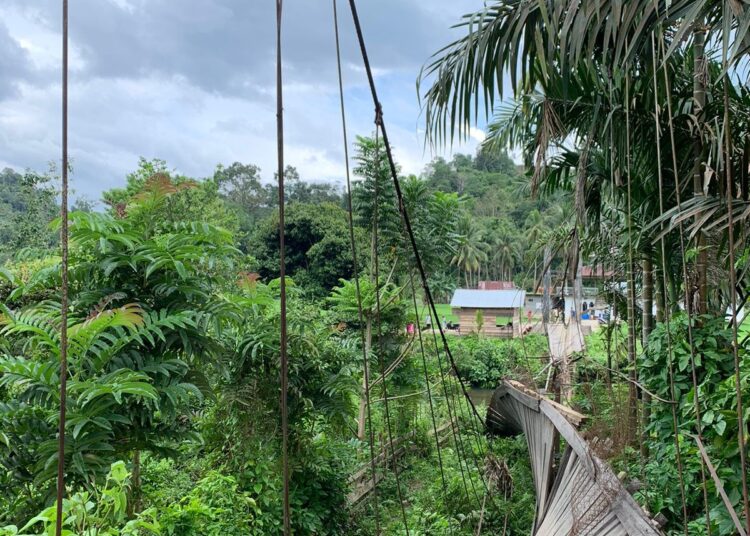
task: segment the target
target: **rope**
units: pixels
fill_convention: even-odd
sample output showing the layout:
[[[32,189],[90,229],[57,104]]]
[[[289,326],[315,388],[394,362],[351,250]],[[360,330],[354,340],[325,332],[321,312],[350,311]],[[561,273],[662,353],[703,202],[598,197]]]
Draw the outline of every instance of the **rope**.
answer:
[[[283,510],[284,532],[285,536],[291,536],[291,521],[289,487],[290,481],[288,451],[288,409],[287,405],[288,391],[287,321],[286,285],[285,276],[286,269],[285,262],[285,203],[284,180],[284,135],[281,36],[283,0],[276,0],[276,71],[277,93],[277,136],[278,170],[279,235],[280,261],[280,369],[281,397],[280,401],[282,429],[283,499]]]
[[[348,223],[350,244],[352,255],[358,318],[360,329],[361,343],[363,355],[363,377],[367,422],[369,433],[369,450],[373,496],[375,500],[375,518],[376,534],[381,534],[379,499],[377,481],[374,446],[375,441],[370,400],[369,359],[365,342],[364,321],[361,292],[359,277],[360,276],[354,231],[352,193],[350,172],[348,140],[341,59],[339,30],[337,6],[337,0],[333,0],[333,17],[336,49],[337,69],[344,150],[347,194]]]
[[[741,390],[740,363],[738,349],[737,295],[737,279],[735,267],[735,245],[733,203],[734,189],[732,171],[732,144],[730,132],[731,128],[729,116],[729,97],[728,92],[729,80],[727,54],[729,36],[724,34],[723,41],[722,60],[724,73],[723,84],[725,148],[726,154],[724,161],[726,176],[726,191],[728,211],[729,272],[731,295],[732,321],[732,349],[734,364],[736,398],[737,402],[738,428],[737,436],[740,459],[740,467],[742,487],[742,499],[746,525],[746,532],[750,533],[750,504],[748,500],[748,490],[744,416]],[[722,8],[726,12],[726,5]],[[724,12],[725,18],[728,13]]]
[[[421,257],[417,247],[410,219],[406,210],[395,164],[385,125],[382,119],[382,107],[379,100],[369,59],[356,7],[356,0],[349,0],[350,7],[369,84],[372,98],[381,133],[398,202],[399,211],[404,222],[408,234],[423,288],[434,318],[439,318],[429,286]],[[474,414],[479,421],[483,423],[483,419],[479,414],[470,398],[465,386],[461,380],[457,367],[449,348],[443,328],[438,322],[438,327],[444,348],[449,358],[451,366],[458,379],[465,397],[470,404]]]
[[[379,269],[379,235],[378,231],[380,206],[379,195],[379,177],[380,171],[379,136],[380,118],[376,116],[375,149],[375,167],[373,231],[373,264],[375,284],[376,312],[376,320],[378,343],[378,359],[381,371],[384,409],[389,448],[394,458],[393,470],[396,481],[397,492],[404,525],[407,536],[409,536],[408,520],[404,504],[404,500],[402,492],[398,467],[398,463],[395,459],[395,454],[389,408],[386,371],[384,359],[384,352],[382,332]]]
[[[661,131],[659,121],[657,65],[657,53],[653,33],[651,37],[652,45],[652,56],[655,114],[654,112],[657,157],[657,165],[660,217],[664,212],[663,180],[661,146]],[[675,452],[680,488],[681,503],[683,514],[683,532],[688,536],[688,517],[682,459],[679,441],[679,426],[676,403],[671,408],[675,448]],[[671,316],[665,296],[664,303],[664,321],[666,329],[668,352],[668,373],[670,393],[670,398],[676,402],[673,365],[674,353],[672,341],[670,324]],[[665,238],[661,233],[660,243],[662,270],[662,289],[665,293],[668,283],[667,274]]]
[[[440,474],[444,497],[446,504],[448,501],[448,492],[442,457],[442,449],[438,435],[437,424],[435,414],[427,363],[422,334],[419,311],[416,299],[416,292],[413,274],[410,270],[409,275],[412,299],[415,315],[415,323],[418,336],[419,345],[422,362],[431,419],[435,440]],[[448,524],[452,535],[454,533],[452,524]],[[451,428],[456,428],[452,424]]]
[[[68,169],[68,73],[68,0],[62,0],[62,171],[61,206],[61,315],[60,338],[60,401],[58,439],[56,516],[55,536],[61,536],[62,532],[63,510],[63,501],[65,493],[65,442],[67,387],[67,359],[68,341],[67,334],[68,312]]]
[[[628,281],[627,307],[628,311],[628,335],[627,344],[628,356],[632,368],[630,375],[633,382],[637,381],[636,345],[635,298],[634,263],[633,255],[632,224],[632,189],[630,132],[630,80],[629,73],[625,75],[625,101],[626,146],[627,192],[627,221],[628,243],[628,271],[627,275]],[[632,382],[629,386],[628,421],[628,440],[634,439],[633,433],[637,434],[638,412],[635,387]]]
[[[693,309],[688,286],[688,274],[685,256],[686,249],[685,245],[683,224],[680,220],[679,228],[681,266],[683,274],[685,308],[687,316],[688,339],[690,351],[690,360],[692,380],[694,392],[694,406],[696,414],[696,429],[698,437],[702,442],[702,430],[701,417],[695,360],[695,354],[692,319]],[[673,169],[675,184],[676,203],[679,211],[681,209],[681,197],[678,176],[678,171],[671,99],[671,86],[666,62],[662,63],[667,101],[668,119]],[[701,479],[707,530],[708,536],[712,534],[707,484],[705,463],[701,457]],[[662,57],[664,57],[664,42],[660,40],[660,49]]]

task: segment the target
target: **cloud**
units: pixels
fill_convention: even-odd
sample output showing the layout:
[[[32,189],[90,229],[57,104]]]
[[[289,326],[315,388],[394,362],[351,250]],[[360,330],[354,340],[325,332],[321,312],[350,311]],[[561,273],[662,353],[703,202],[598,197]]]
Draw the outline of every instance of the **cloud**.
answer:
[[[486,139],[486,133],[482,130],[478,128],[471,127],[469,131],[469,137],[477,142],[481,144]]]
[[[139,156],[162,158],[183,173],[199,177],[211,175],[216,164],[237,161],[258,163],[269,180],[275,167],[275,16],[272,2],[237,0],[80,0],[71,4],[70,149],[74,164],[74,183],[79,192],[97,198],[103,189],[122,184],[124,176],[136,166]],[[18,168],[46,169],[48,161],[60,160],[60,17],[58,1],[4,0],[0,12],[8,27],[0,26],[0,162]],[[307,179],[339,180],[344,176],[331,1],[315,0],[286,4],[283,31],[287,160]],[[415,0],[360,1],[360,16],[395,152],[405,172],[418,174],[433,155],[424,148],[415,84],[417,73],[430,54],[455,37],[448,27],[476,3],[468,0],[438,0],[426,3]],[[347,2],[338,0],[350,140],[373,132],[373,109]],[[471,152],[474,142],[461,149]]]
[[[17,84],[28,76],[29,69],[28,65],[29,61],[28,55],[19,42],[12,38],[7,27],[0,21],[0,102],[4,99],[14,94],[17,89]]]

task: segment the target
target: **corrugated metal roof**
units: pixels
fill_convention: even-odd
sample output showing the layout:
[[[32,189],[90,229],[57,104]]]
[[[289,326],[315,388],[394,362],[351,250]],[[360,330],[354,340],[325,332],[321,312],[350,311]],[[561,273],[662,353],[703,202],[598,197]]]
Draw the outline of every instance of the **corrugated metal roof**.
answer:
[[[526,291],[521,289],[505,290],[486,290],[464,289],[456,289],[451,302],[451,307],[464,308],[518,308],[522,307],[525,301]]]

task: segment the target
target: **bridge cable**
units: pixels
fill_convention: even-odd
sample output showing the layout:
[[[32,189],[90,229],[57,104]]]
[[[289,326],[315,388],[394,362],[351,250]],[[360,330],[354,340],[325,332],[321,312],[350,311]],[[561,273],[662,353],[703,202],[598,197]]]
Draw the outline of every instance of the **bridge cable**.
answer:
[[[423,263],[416,242],[409,215],[406,209],[398,177],[397,171],[385,125],[383,121],[382,106],[379,100],[372,70],[356,6],[356,0],[349,0],[349,4],[372,97],[375,108],[376,120],[382,134],[383,142],[398,203],[398,207],[408,236],[423,289],[434,318],[439,318],[427,279]],[[456,377],[466,402],[475,418],[484,426],[484,420],[477,410],[469,395],[447,341],[445,333],[441,324],[437,322],[443,348],[448,358],[451,369]],[[474,457],[479,474],[486,488],[482,472]],[[472,487],[474,482],[470,480]],[[440,347],[436,343],[436,348]]]
[[[688,286],[689,282],[687,264],[685,257],[686,250],[683,224],[681,219],[679,225],[680,253],[684,292],[685,308],[687,319],[688,340],[690,351],[690,361],[692,381],[694,392],[694,408],[696,415],[696,430],[698,438],[703,441],[699,393],[696,370],[693,325],[693,309]],[[663,72],[667,99],[668,123],[670,135],[670,140],[677,209],[681,212],[681,201],[680,184],[676,152],[675,131],[673,121],[671,98],[671,86],[667,62],[662,62]],[[706,464],[701,456],[701,482],[706,520],[707,534],[712,535],[706,475]],[[663,39],[659,40],[661,56],[665,58],[665,53]]]
[[[722,45],[724,125],[724,138],[726,155],[724,161],[726,180],[726,190],[728,214],[728,227],[729,271],[732,315],[731,319],[732,335],[732,349],[734,364],[734,370],[738,423],[737,437],[740,460],[740,467],[742,490],[742,500],[747,532],[750,533],[750,505],[748,497],[747,465],[746,456],[745,431],[740,368],[740,363],[738,347],[737,290],[737,277],[735,267],[735,245],[733,204],[734,186],[732,164],[732,142],[730,133],[729,100],[728,88],[730,83],[727,57],[729,36],[724,32]],[[727,18],[726,6],[722,5],[723,17]]]
[[[367,425],[369,429],[369,450],[371,470],[372,488],[375,500],[375,520],[376,534],[381,534],[379,499],[377,487],[377,478],[374,448],[375,441],[370,400],[369,358],[365,341],[363,308],[359,276],[360,277],[354,232],[352,192],[351,184],[348,140],[341,60],[339,28],[337,6],[337,0],[332,0],[333,8],[333,18],[335,38],[340,107],[345,163],[349,236],[352,255],[358,318],[363,356],[363,379],[367,421]]]
[[[390,172],[395,188],[399,210],[402,216],[408,234],[423,288],[431,309],[436,318],[439,318],[429,286],[421,257],[416,242],[408,213],[406,211],[397,171],[386,129],[382,117],[382,106],[379,100],[369,59],[356,6],[356,0],[349,0],[350,7],[369,84],[372,98],[383,139],[384,146],[389,165]],[[474,415],[480,422],[484,421],[476,409],[461,378],[451,352],[442,326],[438,323],[439,330],[444,348],[449,358],[451,367],[459,380],[464,396],[471,406]]]
[[[280,268],[280,375],[281,393],[280,398],[282,437],[283,504],[283,528],[285,536],[291,536],[291,519],[289,489],[290,485],[290,479],[288,453],[288,440],[289,436],[288,421],[288,407],[287,402],[288,394],[287,317],[286,285],[285,276],[286,269],[285,262],[285,200],[284,177],[284,142],[283,101],[281,35],[283,0],[276,0],[276,69],[277,103],[277,132],[278,178],[279,228]]]
[[[415,316],[415,324],[417,332],[424,375],[426,385],[429,408],[436,447],[440,474],[445,503],[447,504],[449,497],[443,463],[442,452],[436,419],[428,370],[426,356],[423,339],[419,311],[416,299],[416,290],[414,282],[413,272],[409,270],[409,278],[413,305]],[[451,429],[458,424],[450,420]],[[452,522],[449,526],[452,535],[454,532]]]
[[[55,532],[56,536],[61,536],[62,532],[63,512],[63,503],[65,492],[65,439],[67,392],[68,314],[68,255],[69,251],[68,206],[68,170],[69,166],[68,153],[68,35],[69,28],[68,9],[68,0],[62,0],[62,158],[61,217],[61,314],[60,337],[60,401],[58,435],[57,485],[56,494],[56,519]]]
[[[683,465],[679,439],[679,426],[674,378],[674,351],[670,324],[671,318],[671,312],[665,295],[663,300],[664,306],[664,321],[666,329],[668,352],[667,360],[670,397],[674,403],[670,405],[671,409],[675,448],[675,454],[678,472],[683,520],[683,532],[688,536],[688,516]],[[654,114],[657,158],[657,165],[659,200],[659,208],[660,218],[664,213],[663,176],[661,146],[661,128],[659,117],[657,64],[658,56],[653,33],[651,37],[654,96]],[[664,233],[660,233],[660,242],[662,281],[662,292],[666,293],[668,285],[665,238]]]
[[[382,106],[379,99],[356,6],[356,0],[349,0],[351,12],[368,81],[375,110],[377,124],[383,137],[383,142],[398,203],[398,207],[408,236],[425,295],[434,318],[439,318],[428,282],[423,263],[416,242],[409,215],[406,210],[395,163],[385,124],[382,118]],[[450,367],[456,377],[464,397],[474,417],[484,425],[484,420],[477,410],[469,395],[449,346],[442,325],[438,322],[438,329],[444,351],[449,361]],[[480,477],[483,473],[479,469]]]
[[[381,371],[385,420],[389,446],[393,460],[393,471],[396,481],[397,492],[405,530],[406,536],[410,534],[401,486],[398,464],[395,454],[392,429],[389,408],[386,371],[384,357],[384,351],[382,329],[382,313],[380,295],[379,256],[379,214],[380,210],[379,189],[380,162],[379,139],[380,117],[376,116],[375,123],[376,129],[375,134],[374,203],[373,226],[373,268],[375,284],[376,314],[376,332],[378,340],[378,359]],[[384,460],[384,466],[388,464],[387,455]]]

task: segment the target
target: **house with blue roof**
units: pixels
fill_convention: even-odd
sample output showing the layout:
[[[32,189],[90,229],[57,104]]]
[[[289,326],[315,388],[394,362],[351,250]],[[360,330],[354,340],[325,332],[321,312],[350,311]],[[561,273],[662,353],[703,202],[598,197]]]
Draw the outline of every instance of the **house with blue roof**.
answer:
[[[521,315],[525,304],[526,294],[525,290],[519,289],[487,290],[477,289],[456,289],[451,300],[452,313],[459,318],[459,330],[460,334],[477,333],[490,336],[513,338],[521,335]]]

